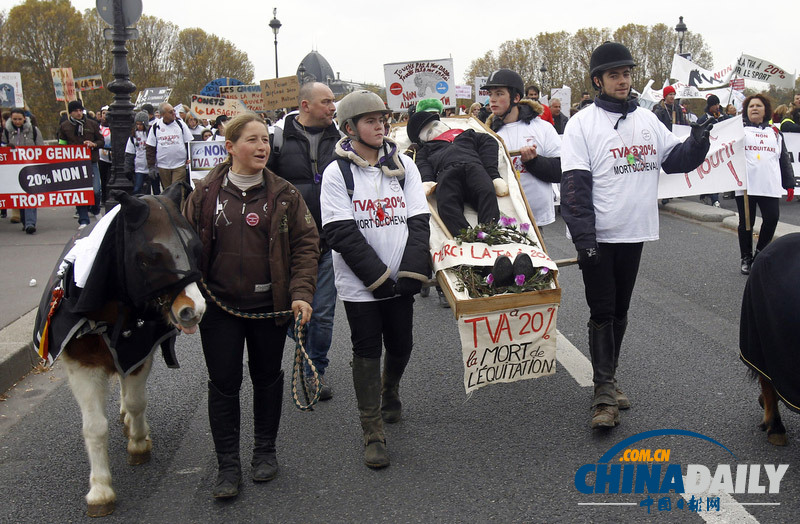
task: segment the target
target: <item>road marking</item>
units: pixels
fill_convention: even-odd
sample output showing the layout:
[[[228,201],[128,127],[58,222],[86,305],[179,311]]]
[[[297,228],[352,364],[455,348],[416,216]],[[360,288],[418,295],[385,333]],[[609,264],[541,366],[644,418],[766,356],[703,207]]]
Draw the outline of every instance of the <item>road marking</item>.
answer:
[[[605,503],[595,502],[591,502],[589,503],[576,503],[579,505],[602,505],[617,506],[621,506],[630,505],[635,506],[639,504],[635,503],[636,502],[630,503]]]
[[[557,331],[557,359],[576,381],[582,387],[588,387],[593,385],[593,373],[590,361],[559,331]]]

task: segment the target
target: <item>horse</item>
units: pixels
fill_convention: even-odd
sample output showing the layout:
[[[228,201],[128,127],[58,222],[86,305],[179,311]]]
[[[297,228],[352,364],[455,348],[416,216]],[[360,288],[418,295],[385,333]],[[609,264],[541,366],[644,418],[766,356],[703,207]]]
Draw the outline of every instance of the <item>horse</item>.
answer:
[[[797,334],[797,327],[800,323],[800,242],[800,233],[792,233],[774,241],[758,254],[754,262],[745,288],[741,310],[740,333],[740,360],[750,368],[752,376],[757,377],[761,390],[758,401],[763,410],[763,416],[758,428],[766,432],[768,442],[774,445],[783,446],[787,444],[786,429],[782,422],[778,407],[778,398],[793,411],[800,412],[800,366],[796,357],[800,352],[800,339]]]
[[[108,422],[104,414],[109,378],[117,374],[120,386],[120,419],[127,440],[128,464],[139,465],[149,461],[152,448],[150,429],[144,415],[147,403],[145,385],[151,368],[154,351],[160,344],[170,367],[178,367],[172,351],[178,330],[188,333],[195,332],[205,310],[205,301],[197,285],[200,278],[198,267],[200,240],[179,211],[182,194],[181,185],[172,185],[161,195],[135,197],[120,191],[111,192],[120,205],[107,213],[88,235],[84,232],[70,242],[45,291],[37,316],[34,342],[49,365],[61,354],[73,394],[81,410],[84,438],[90,464],[89,492],[85,496],[90,517],[110,515],[115,509],[116,496],[112,487],[108,456]]]

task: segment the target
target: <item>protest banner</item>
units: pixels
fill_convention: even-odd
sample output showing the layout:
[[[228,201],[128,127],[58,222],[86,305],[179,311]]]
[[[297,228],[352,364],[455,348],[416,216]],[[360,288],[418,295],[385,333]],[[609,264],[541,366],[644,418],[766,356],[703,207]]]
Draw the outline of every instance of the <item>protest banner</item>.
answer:
[[[101,75],[91,75],[93,76],[80,77],[74,79],[76,89],[79,91],[88,91],[92,90],[103,89],[103,83]]]
[[[474,80],[475,96],[475,101],[481,103],[485,102],[489,95],[488,90],[484,89],[480,89],[488,80],[488,76],[476,76]]]
[[[296,76],[292,76],[260,81],[263,100],[263,110],[278,110],[297,106],[300,87],[299,82]]]
[[[716,88],[726,86],[729,82],[734,69],[733,64],[728,65],[716,71],[709,71],[686,59],[675,53],[673,60],[670,78],[681,84],[702,89]]]
[[[550,100],[557,99],[561,102],[562,107],[561,111],[565,114],[570,115],[571,100],[571,88],[567,86],[563,86],[560,88],[551,88]]]
[[[386,86],[386,95],[389,108],[394,111],[402,111],[415,104],[420,100],[427,98],[435,98],[440,100],[446,108],[454,106],[456,101],[455,84],[453,77],[453,59],[444,59],[384,64],[384,71]]]
[[[17,72],[5,72],[0,74],[0,107],[8,108],[15,107],[24,107],[24,100],[21,82],[21,74]]]
[[[167,87],[157,87],[153,88],[146,88],[139,92],[135,105],[138,108],[145,104],[151,104],[157,108],[159,104],[168,102],[172,89]]]
[[[239,100],[219,97],[212,97],[197,95],[192,95],[191,106],[191,111],[200,118],[207,118],[212,120],[221,115],[224,115],[230,118],[249,112],[248,108]]]
[[[461,99],[472,99],[472,86],[468,85],[456,85],[455,90],[456,98]]]
[[[84,146],[19,146],[14,148],[0,148],[0,208],[28,208],[88,205],[94,204],[93,175],[90,150]]]
[[[244,105],[249,109],[253,111],[262,111],[264,107],[264,99],[262,93],[261,85],[236,85],[234,86],[219,86],[220,96],[224,98],[235,99],[241,100]]]
[[[754,80],[771,84],[777,87],[789,89],[793,89],[795,84],[795,75],[787,73],[786,71],[769,61],[754,57],[743,53],[738,60],[734,68],[733,75],[748,80]]]
[[[719,193],[736,190],[743,190],[747,188],[746,167],[744,152],[744,130],[741,118],[730,118],[714,125],[710,135],[711,146],[705,160],[699,167],[689,173],[667,174],[662,170],[658,186],[658,198],[673,198],[694,195]],[[680,137],[688,137],[691,127],[681,125],[673,125],[673,132]]]
[[[51,75],[53,82],[57,101],[61,101],[68,102],[77,100],[75,85],[72,70],[71,68],[51,68]]]
[[[462,360],[464,367],[464,386],[467,394],[490,383],[507,383],[555,374],[556,368],[556,330],[557,304],[544,304],[521,307],[507,310],[467,315],[457,318],[462,350]]]
[[[199,179],[204,177],[216,166],[221,163],[226,159],[228,154],[226,150],[224,141],[194,141],[189,142],[190,168],[190,175],[192,179]]]

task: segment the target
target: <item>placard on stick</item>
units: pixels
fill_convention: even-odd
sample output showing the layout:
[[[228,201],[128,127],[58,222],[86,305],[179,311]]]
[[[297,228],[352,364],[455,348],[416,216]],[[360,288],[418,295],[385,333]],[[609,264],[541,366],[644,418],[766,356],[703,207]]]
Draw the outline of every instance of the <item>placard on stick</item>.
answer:
[[[299,95],[300,86],[296,75],[292,76],[260,81],[265,110],[275,110],[297,106],[297,99]]]

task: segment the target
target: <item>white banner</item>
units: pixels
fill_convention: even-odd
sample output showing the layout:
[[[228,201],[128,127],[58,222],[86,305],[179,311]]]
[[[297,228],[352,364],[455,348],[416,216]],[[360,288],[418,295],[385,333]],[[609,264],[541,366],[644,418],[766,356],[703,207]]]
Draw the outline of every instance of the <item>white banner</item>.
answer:
[[[472,86],[468,85],[456,85],[455,88],[456,98],[463,99],[472,99]]]
[[[212,97],[197,95],[192,95],[191,106],[191,111],[201,119],[205,118],[212,120],[221,115],[227,116],[231,118],[250,111],[240,100],[218,97]]]
[[[795,187],[800,187],[800,133],[783,133],[783,135],[792,164],[795,177]]]
[[[727,85],[730,80],[734,68],[733,64],[728,65],[717,71],[709,71],[686,59],[675,53],[670,76],[676,82],[701,89],[721,87]]]
[[[21,82],[21,74],[17,72],[4,72],[0,74],[0,107],[10,108],[17,107],[24,108],[24,100]]]
[[[554,262],[542,251],[540,247],[523,244],[506,244],[490,245],[481,242],[477,243],[462,242],[460,245],[453,240],[449,239],[443,242],[439,250],[432,253],[434,272],[461,265],[480,266],[493,266],[496,259],[501,256],[506,256],[514,259],[519,253],[527,253],[531,258],[534,267],[546,267],[554,271],[558,269]]]
[[[503,311],[461,316],[458,320],[459,331],[462,347],[462,360],[464,367],[464,386],[467,393],[491,383],[512,382],[554,374],[556,369],[556,330],[557,304],[544,304]]]
[[[193,141],[188,144],[189,148],[190,164],[190,175],[192,179],[199,179],[205,177],[209,171],[226,159],[228,154],[226,150],[224,141]]]
[[[734,76],[743,78],[746,80],[755,80],[771,84],[782,88],[793,89],[795,84],[795,75],[787,73],[786,71],[769,61],[754,57],[743,53],[738,60],[733,72]]]
[[[561,105],[562,107],[561,112],[565,114],[570,115],[571,103],[571,88],[567,86],[563,86],[560,88],[552,88],[551,91],[550,100],[557,99],[561,101]]]
[[[448,59],[383,64],[386,86],[386,95],[389,108],[395,111],[405,110],[419,101],[426,98],[435,98],[440,100],[446,108],[454,106],[456,101],[455,84],[453,76],[453,59]]]
[[[704,162],[697,168],[689,173],[667,174],[662,170],[658,187],[658,198],[673,198],[694,195],[719,193],[729,191],[746,189],[746,165],[744,153],[744,132],[741,118],[730,118],[714,125],[711,131],[711,146]],[[691,127],[681,125],[673,125],[673,132],[680,137],[688,137]]]
[[[31,208],[88,205],[94,204],[93,173],[89,149],[84,146],[20,146],[13,148],[0,148],[0,208]]]
[[[478,76],[474,78],[475,97],[475,101],[483,104],[486,100],[489,95],[488,90],[483,90],[479,89],[488,81],[488,76]]]

